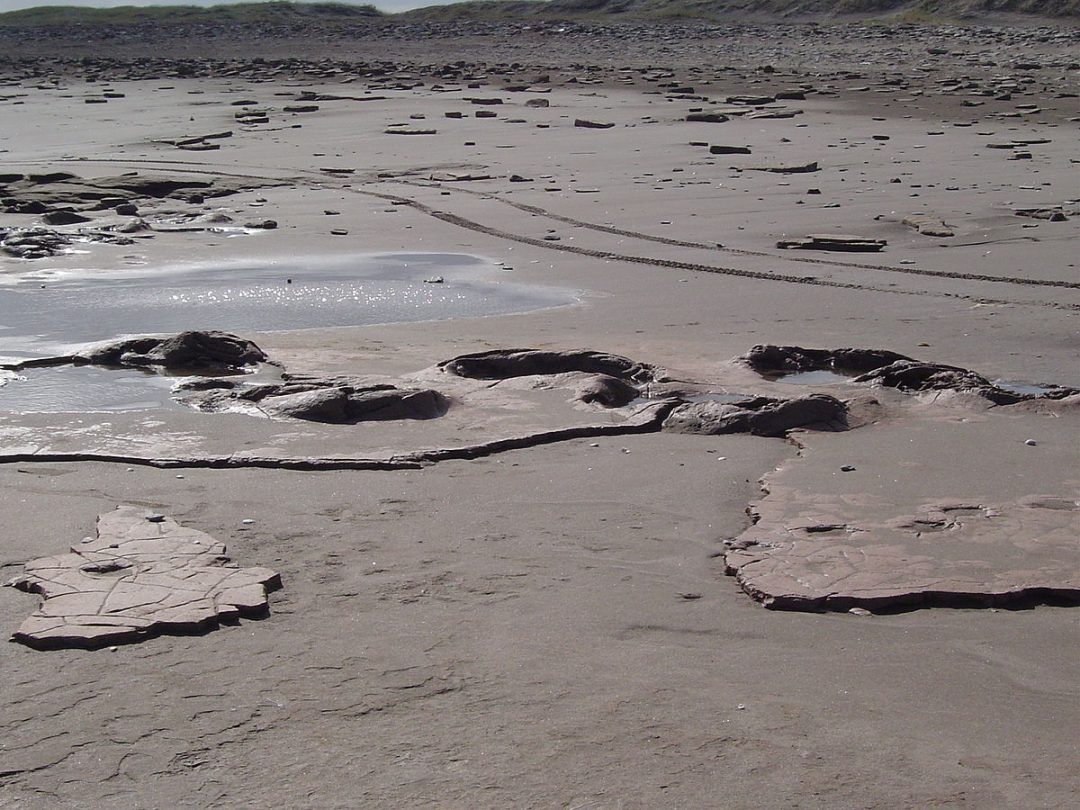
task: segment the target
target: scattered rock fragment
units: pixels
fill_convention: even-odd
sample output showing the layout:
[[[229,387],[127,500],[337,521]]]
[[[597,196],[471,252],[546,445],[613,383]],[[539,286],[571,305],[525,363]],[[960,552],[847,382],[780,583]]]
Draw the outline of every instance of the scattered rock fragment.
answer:
[[[924,213],[914,213],[907,216],[902,220],[903,224],[915,229],[919,234],[934,237],[951,237],[955,235],[954,231],[942,220]]]
[[[612,128],[616,125],[613,123],[598,122],[585,119],[575,119],[574,126],[579,128],[606,129]]]
[[[819,171],[819,165],[817,161],[811,161],[806,163],[786,164],[770,164],[754,166],[738,167],[732,167],[738,171],[757,171],[786,174],[799,173],[811,173]]]
[[[723,123],[729,121],[729,116],[722,113],[714,112],[696,112],[690,113],[686,116],[686,121],[690,122],[713,123]]]
[[[775,245],[780,249],[798,249],[849,252],[877,252],[883,249],[887,244],[886,240],[847,235],[833,234],[811,234],[804,238],[779,240]]]

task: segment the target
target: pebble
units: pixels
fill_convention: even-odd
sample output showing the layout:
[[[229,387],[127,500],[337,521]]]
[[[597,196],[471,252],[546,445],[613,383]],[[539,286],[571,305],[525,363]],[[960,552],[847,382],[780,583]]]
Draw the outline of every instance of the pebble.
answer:
[[[873,615],[870,611],[864,608],[856,607],[852,607],[848,612],[853,615],[862,616],[869,616]]]
[[[161,514],[152,514],[146,516],[146,520],[153,523],[159,523],[165,521],[165,515]]]
[[[1027,439],[1024,443],[1028,446],[1036,446],[1037,444],[1036,440],[1032,439]]]
[[[840,467],[840,471],[847,472],[851,472],[856,470],[856,467],[852,465],[844,465]]]
[[[255,523],[255,520],[250,518],[244,518],[246,519],[242,519],[241,523],[244,525],[251,525]]]

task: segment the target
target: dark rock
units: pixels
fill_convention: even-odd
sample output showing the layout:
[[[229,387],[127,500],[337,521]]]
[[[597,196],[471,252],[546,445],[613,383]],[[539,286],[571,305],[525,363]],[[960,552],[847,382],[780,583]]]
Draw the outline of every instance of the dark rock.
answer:
[[[711,123],[723,123],[730,120],[728,116],[724,114],[716,112],[696,112],[690,113],[686,116],[686,121],[690,122]]]
[[[751,106],[755,106],[773,103],[777,98],[773,96],[756,95],[738,95],[726,97],[726,102],[730,104],[735,104]]]
[[[42,219],[44,223],[49,225],[58,226],[82,223],[90,221],[90,218],[66,209],[60,209],[47,212],[43,215]]]
[[[607,123],[599,122],[583,119],[575,119],[574,126],[580,128],[603,129],[613,128],[616,125],[613,123]]]
[[[751,154],[751,150],[749,147],[741,146],[713,145],[709,148],[710,154]]]

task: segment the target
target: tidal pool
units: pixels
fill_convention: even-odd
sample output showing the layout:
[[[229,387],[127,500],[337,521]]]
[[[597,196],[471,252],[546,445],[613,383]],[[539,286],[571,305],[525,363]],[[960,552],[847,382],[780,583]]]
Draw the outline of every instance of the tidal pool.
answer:
[[[573,290],[530,286],[509,281],[505,269],[483,258],[461,254],[396,253],[330,258],[288,258],[270,262],[183,266],[139,274],[63,276],[0,288],[0,355],[11,358],[34,357],[61,353],[63,347],[135,334],[215,329],[239,333],[421,321],[508,314],[572,304],[578,300]]]

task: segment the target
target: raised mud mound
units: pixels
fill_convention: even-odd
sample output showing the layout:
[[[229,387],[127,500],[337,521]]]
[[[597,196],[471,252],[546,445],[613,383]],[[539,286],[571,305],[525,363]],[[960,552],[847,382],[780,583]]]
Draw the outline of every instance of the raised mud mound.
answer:
[[[830,371],[850,375],[853,383],[869,383],[910,392],[939,391],[954,391],[978,395],[997,405],[1010,405],[1037,399],[1060,399],[1080,393],[1075,389],[1062,386],[1051,386],[1038,393],[1023,393],[1003,388],[974,372],[963,368],[918,360],[885,350],[843,348],[839,349],[811,349],[795,346],[757,345],[740,359],[762,376],[776,378],[789,374],[812,371]]]
[[[741,433],[770,437],[781,436],[794,428],[815,427],[831,430],[842,430],[847,428],[845,404],[833,397],[822,394],[811,394],[789,400],[766,397],[757,397],[734,403],[708,402],[687,403],[676,407],[663,423],[663,430],[676,433],[714,435]]]
[[[182,527],[173,519],[130,506],[119,506],[115,511],[99,516],[96,539],[85,539],[66,554],[40,558],[27,563],[25,573],[6,584],[44,597],[44,601],[14,634],[12,639],[36,648],[88,648],[140,641],[155,635],[199,633],[215,629],[223,622],[234,622],[240,617],[261,617],[268,611],[267,592],[281,586],[279,574],[265,568],[237,568],[225,554],[225,546],[203,532]]]

